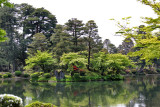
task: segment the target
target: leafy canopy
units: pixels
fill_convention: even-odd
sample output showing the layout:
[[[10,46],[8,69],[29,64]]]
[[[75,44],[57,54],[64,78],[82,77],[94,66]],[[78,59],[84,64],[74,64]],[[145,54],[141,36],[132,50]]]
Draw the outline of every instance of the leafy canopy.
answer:
[[[87,59],[84,57],[86,56],[80,55],[77,53],[69,52],[71,53],[67,53],[66,55],[66,53],[62,55],[61,60],[60,58],[61,62],[60,65],[67,65],[68,67],[67,71],[73,71],[73,66],[77,66],[79,68],[86,68],[87,63]]]
[[[4,30],[0,29],[0,42],[3,42],[8,38],[4,37],[6,34],[6,32]]]
[[[13,4],[10,3],[9,0],[0,0],[0,7],[6,6],[9,7],[13,7]]]
[[[100,52],[95,54],[94,55],[94,59],[92,59],[92,65],[95,70],[107,72],[111,71],[109,72],[114,73],[119,73],[119,71],[123,70],[127,67],[131,67],[133,66],[132,62],[126,55],[118,54],[105,54],[104,52]]]
[[[155,0],[137,0],[140,1],[142,3],[151,7],[157,15],[157,18],[155,18],[147,17],[143,18],[146,25],[147,26],[141,25],[137,27],[131,27],[133,28],[128,27],[130,17],[124,18],[123,17],[122,21],[126,21],[125,24],[121,22],[121,24],[118,20],[117,23],[120,29],[117,33],[125,37],[126,39],[129,38],[135,42],[134,51],[135,52],[130,52],[128,55],[132,57],[138,57],[142,60],[146,60],[144,61],[148,64],[152,64],[153,60],[155,59],[159,59],[160,57],[160,38],[159,34],[160,24],[159,18],[160,20],[160,3]]]
[[[37,53],[34,53],[36,54],[32,56],[31,54],[28,58],[27,60],[26,58],[26,62],[27,66],[25,66],[26,71],[27,70],[32,69],[36,67],[42,68],[40,69],[44,72],[48,72],[51,68],[55,66],[57,61],[58,60],[54,59],[53,60],[52,53],[48,53],[47,51],[41,52],[42,51],[37,51]]]

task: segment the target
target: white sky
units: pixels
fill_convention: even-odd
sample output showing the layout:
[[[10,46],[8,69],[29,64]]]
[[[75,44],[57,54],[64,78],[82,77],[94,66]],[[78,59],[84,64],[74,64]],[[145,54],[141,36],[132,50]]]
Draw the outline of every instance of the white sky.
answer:
[[[102,38],[103,40],[108,39],[110,39],[112,43],[116,45],[117,46],[121,43],[123,39],[122,37],[114,36],[115,33],[118,29],[113,21],[109,20],[109,19],[113,18],[119,20],[124,17],[132,16],[131,24],[135,26],[136,25],[140,25],[141,21],[142,21],[140,17],[151,17],[155,16],[155,15],[152,9],[149,7],[145,5],[143,5],[139,2],[136,1],[138,0],[9,0],[13,3],[19,3],[17,4],[23,3],[27,3],[37,8],[43,7],[48,10],[54,15],[56,16],[58,23],[58,24],[62,24],[66,23],[69,19],[74,18],[76,18],[83,21],[85,23],[90,20],[94,20],[97,24],[99,29],[99,34]]]

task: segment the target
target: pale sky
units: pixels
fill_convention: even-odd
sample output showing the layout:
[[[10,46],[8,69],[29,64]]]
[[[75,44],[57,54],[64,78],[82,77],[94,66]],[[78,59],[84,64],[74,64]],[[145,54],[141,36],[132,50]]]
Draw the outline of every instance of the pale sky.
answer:
[[[131,23],[131,25],[135,26],[136,25],[140,25],[141,21],[142,21],[140,17],[156,17],[156,16],[151,8],[145,5],[143,5],[139,2],[136,0],[9,0],[13,3],[17,3],[18,4],[23,3],[27,3],[37,8],[43,7],[48,10],[54,15],[56,16],[58,23],[58,24],[62,24],[66,23],[69,19],[74,18],[76,18],[83,21],[85,23],[90,20],[94,20],[98,26],[99,34],[102,38],[102,40],[108,39],[112,40],[110,41],[117,46],[121,43],[123,39],[122,37],[114,36],[116,31],[118,30],[118,29],[114,22],[108,19],[112,19],[113,18],[119,20],[124,17],[132,16]]]

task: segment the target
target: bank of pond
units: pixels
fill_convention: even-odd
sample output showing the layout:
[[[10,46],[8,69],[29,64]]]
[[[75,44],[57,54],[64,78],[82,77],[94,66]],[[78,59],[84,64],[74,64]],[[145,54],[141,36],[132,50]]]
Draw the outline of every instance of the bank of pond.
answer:
[[[114,74],[100,75],[99,73],[93,72],[88,72],[90,71],[83,73],[85,72],[77,72],[70,74],[72,75],[66,74],[65,73],[61,71],[57,71],[48,73],[40,72],[29,73],[25,73],[20,71],[15,71],[14,73],[6,72],[0,72],[0,80],[9,79],[15,78],[28,79],[33,82],[81,82],[98,81],[107,81],[114,80],[112,81],[117,80],[123,80],[125,76],[129,76],[144,75],[153,74],[157,75],[160,73],[158,72],[152,72],[148,73],[144,72],[138,73],[140,72],[127,72],[129,71],[122,72],[118,74]]]

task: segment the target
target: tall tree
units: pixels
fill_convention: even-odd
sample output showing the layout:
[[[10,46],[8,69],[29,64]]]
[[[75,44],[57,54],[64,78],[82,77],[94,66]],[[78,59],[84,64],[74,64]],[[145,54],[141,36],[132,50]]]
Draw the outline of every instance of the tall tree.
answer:
[[[57,21],[55,16],[53,15],[47,10],[43,8],[38,8],[34,10],[25,21],[26,22],[24,22],[26,26],[25,31],[26,29],[26,34],[29,34],[33,35],[37,33],[43,33],[48,39],[51,36],[54,31],[54,29],[56,25]]]
[[[98,28],[96,24],[93,20],[91,20],[87,22],[85,26],[85,33],[87,37],[88,47],[88,70],[90,66],[90,65],[91,51],[93,47],[92,46],[94,41],[95,43],[94,39],[98,34]]]
[[[81,20],[78,20],[77,18],[73,18],[69,20],[67,21],[69,22],[65,23],[66,27],[66,31],[68,31],[68,32],[72,37],[72,41],[74,45],[73,47],[73,51],[76,52],[80,50],[80,48],[79,50],[80,46],[78,46],[78,40],[84,33],[84,25]]]
[[[55,34],[54,32],[50,38],[51,46],[51,50],[58,58],[59,59],[62,54],[65,53],[71,52],[71,46],[73,45],[71,41],[71,37],[72,39],[71,35],[70,35],[66,32],[65,31],[65,27],[62,25],[56,25],[56,28],[54,30]]]
[[[26,21],[29,17],[35,10],[35,8],[28,4],[24,3],[20,4],[15,4],[14,7],[18,10],[17,14],[18,18],[16,19],[18,19],[18,23],[19,29],[21,29],[22,32],[20,36],[19,34],[19,53],[20,57],[19,57],[24,67],[26,65],[25,62],[26,57],[27,59],[27,55],[26,51],[28,46],[32,40],[31,37],[33,37],[29,35],[32,35],[28,33],[28,29]]]
[[[2,7],[4,8],[0,8],[0,27],[4,29],[7,33],[6,37],[7,36],[9,38],[7,42],[3,43],[1,43],[1,47],[3,44],[3,49],[5,50],[6,58],[10,63],[11,65],[12,63],[13,69],[14,72],[17,68],[16,67],[17,54],[18,56],[17,51],[18,45],[17,38],[18,32],[16,32],[18,28],[17,18],[16,13],[17,12],[16,8]]]

